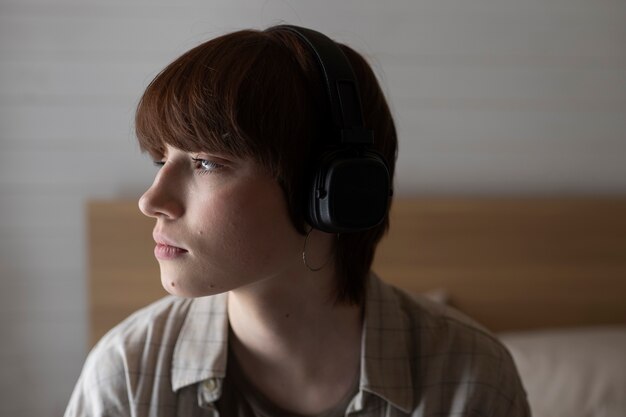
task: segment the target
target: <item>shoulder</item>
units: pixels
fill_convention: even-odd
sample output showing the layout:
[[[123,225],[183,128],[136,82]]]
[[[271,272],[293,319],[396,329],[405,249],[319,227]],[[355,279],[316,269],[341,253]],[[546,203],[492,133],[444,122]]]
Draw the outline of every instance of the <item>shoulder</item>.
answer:
[[[87,357],[66,412],[66,416],[86,415],[91,416],[108,416],[125,415],[129,407],[129,398],[136,398],[143,387],[164,384],[160,380],[168,377],[171,359],[178,335],[190,308],[195,300],[167,296],[135,312],[108,332],[94,347]]]
[[[119,352],[132,347],[134,351],[138,348],[149,348],[155,344],[160,345],[165,344],[175,335],[174,331],[180,328],[195,300],[171,296],[167,296],[136,311],[106,333],[94,347],[89,356],[105,355],[109,353]]]
[[[398,309],[405,322],[405,329],[413,340],[419,341],[419,345],[423,352],[446,352],[455,347],[474,348],[492,352],[497,356],[507,353],[506,349],[496,336],[483,326],[468,316],[442,302],[437,302],[419,294],[411,294],[399,288],[376,279],[376,292],[383,295],[378,297],[389,305],[388,310]]]
[[[389,286],[389,290],[394,294],[406,324],[412,360],[412,377],[417,407],[423,411],[436,410],[441,413],[447,414],[494,416],[498,415],[517,416],[528,416],[528,412],[525,392],[510,353],[494,334],[472,319],[455,309],[420,296],[411,295],[395,287]],[[471,414],[466,414],[469,410],[473,410]]]
[[[431,350],[446,350],[452,347],[473,347],[492,351],[499,356],[507,351],[493,333],[473,319],[452,307],[440,302],[433,301],[421,295],[410,294],[396,287],[391,287],[399,305],[410,325],[410,331],[413,337],[419,339],[424,349]]]

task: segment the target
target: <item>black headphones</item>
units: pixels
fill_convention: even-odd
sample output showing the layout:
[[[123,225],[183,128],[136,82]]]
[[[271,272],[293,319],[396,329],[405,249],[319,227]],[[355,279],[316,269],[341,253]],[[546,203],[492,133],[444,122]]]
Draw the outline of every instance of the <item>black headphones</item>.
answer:
[[[321,33],[310,29],[289,25],[282,25],[275,28],[292,32],[297,35],[310,50],[318,63],[329,102],[331,145],[322,155],[319,162],[312,175],[312,184],[309,192],[307,209],[307,220],[314,228],[331,233],[357,232],[372,228],[380,224],[386,216],[392,191],[388,165],[384,157],[373,149],[374,138],[372,131],[364,127],[358,83],[349,60],[335,42]]]

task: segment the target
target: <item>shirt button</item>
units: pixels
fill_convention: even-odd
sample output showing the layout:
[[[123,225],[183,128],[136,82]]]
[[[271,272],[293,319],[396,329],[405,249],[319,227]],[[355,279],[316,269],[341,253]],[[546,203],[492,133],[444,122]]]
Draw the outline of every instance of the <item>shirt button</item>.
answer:
[[[210,378],[202,382],[203,389],[211,393],[215,392],[218,386],[217,382],[215,378]]]

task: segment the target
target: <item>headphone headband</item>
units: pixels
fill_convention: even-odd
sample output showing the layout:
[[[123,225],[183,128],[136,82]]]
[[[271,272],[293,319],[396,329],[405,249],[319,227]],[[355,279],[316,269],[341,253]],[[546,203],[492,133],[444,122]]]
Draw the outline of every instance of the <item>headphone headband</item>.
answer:
[[[283,24],[272,29],[288,31],[296,35],[308,49],[317,62],[328,101],[329,115],[333,145],[322,152],[311,175],[311,185],[308,191],[306,215],[310,224],[317,229],[332,233],[358,232],[372,228],[382,223],[387,215],[391,190],[389,170],[384,157],[375,150],[373,132],[365,128],[357,79],[350,62],[339,45],[323,34],[310,29]]]
[[[364,127],[358,83],[349,60],[334,41],[322,33],[306,28],[290,25],[282,25],[275,28],[295,33],[311,51],[319,67],[324,83],[330,106],[331,116],[338,144],[345,145],[353,144],[360,145],[372,145],[374,141],[372,131]]]

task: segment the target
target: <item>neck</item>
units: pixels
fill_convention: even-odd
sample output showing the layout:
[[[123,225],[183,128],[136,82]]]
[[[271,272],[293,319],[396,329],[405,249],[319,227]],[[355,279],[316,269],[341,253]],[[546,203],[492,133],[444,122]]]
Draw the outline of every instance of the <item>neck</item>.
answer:
[[[228,309],[231,331],[231,348],[245,375],[258,390],[278,405],[289,411],[311,414],[323,411],[341,400],[351,386],[359,370],[362,317],[360,306],[335,303],[334,298],[335,284],[334,267],[332,263],[319,271],[313,272],[300,267],[282,277],[276,277],[229,292]]]

